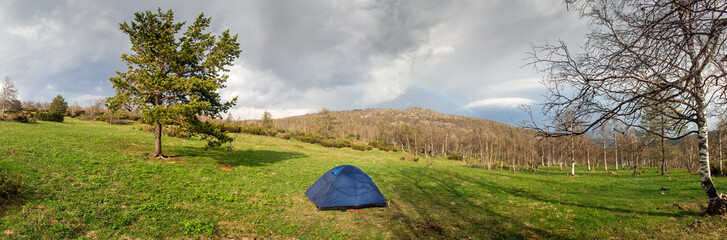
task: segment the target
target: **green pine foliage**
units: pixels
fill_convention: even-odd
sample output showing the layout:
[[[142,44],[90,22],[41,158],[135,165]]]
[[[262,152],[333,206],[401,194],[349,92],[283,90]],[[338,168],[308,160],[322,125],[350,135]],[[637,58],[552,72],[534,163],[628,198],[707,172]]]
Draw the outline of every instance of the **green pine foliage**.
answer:
[[[68,105],[64,99],[59,93],[52,101],[49,108],[49,112],[52,114],[58,114],[65,115]]]
[[[156,12],[148,11],[134,14],[134,21],[120,23],[120,29],[130,38],[132,54],[122,54],[121,58],[128,68],[126,72],[116,72],[116,76],[109,78],[117,94],[107,99],[107,105],[113,112],[128,105],[136,107],[142,112],[141,122],[161,128],[165,125],[178,125],[191,134],[207,139],[210,146],[219,146],[233,139],[226,135],[223,125],[199,121],[198,115],[218,117],[236,103],[236,97],[228,102],[222,101],[218,90],[225,87],[228,76],[223,74],[241,52],[236,35],[231,35],[227,29],[218,36],[204,30],[210,26],[210,19],[200,14],[194,22],[182,32],[185,22],[175,23],[172,9],[164,12],[159,8]],[[155,154],[161,157],[161,149],[155,149]]]
[[[35,119],[42,121],[62,122],[63,122],[64,118],[64,115],[60,113],[55,112],[43,111],[39,111],[34,114]]]

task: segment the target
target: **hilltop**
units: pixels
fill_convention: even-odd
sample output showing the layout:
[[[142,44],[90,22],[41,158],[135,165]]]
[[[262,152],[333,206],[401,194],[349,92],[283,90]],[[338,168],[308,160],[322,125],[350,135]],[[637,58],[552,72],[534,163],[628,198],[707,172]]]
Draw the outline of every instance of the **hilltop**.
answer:
[[[373,109],[342,111],[331,111],[327,114],[332,115],[335,122],[334,137],[347,138],[363,141],[374,141],[383,142],[405,151],[426,156],[444,156],[455,155],[465,159],[470,159],[480,165],[490,165],[497,160],[532,159],[533,131],[485,119],[446,114],[427,109],[413,107],[404,110],[392,109]],[[314,113],[305,115],[283,118],[274,120],[275,126],[280,129],[291,131],[314,132],[318,131],[324,123],[321,113]],[[252,123],[259,124],[259,120]]]

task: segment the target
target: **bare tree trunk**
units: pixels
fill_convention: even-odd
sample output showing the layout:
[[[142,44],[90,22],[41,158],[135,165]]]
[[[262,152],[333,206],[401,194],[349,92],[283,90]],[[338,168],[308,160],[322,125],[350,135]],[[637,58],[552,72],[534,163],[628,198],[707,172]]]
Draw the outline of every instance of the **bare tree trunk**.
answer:
[[[559,165],[561,172],[563,169],[563,150],[564,149],[560,148],[559,159]]]
[[[637,171],[638,167],[639,156],[637,152],[636,162],[635,160],[633,164],[634,164],[634,171],[632,175],[634,175],[634,176],[638,174],[638,169]]]
[[[661,158],[662,162],[661,171],[661,175],[664,175],[665,173],[665,163],[666,159],[665,154],[665,138],[663,137],[664,135],[664,127],[663,125],[661,129],[662,137],[660,137],[661,143]]]
[[[586,149],[587,157],[587,161],[588,169],[589,173],[591,171],[590,158],[590,148],[587,147]]]
[[[721,138],[722,134],[722,129],[719,129],[718,136],[718,148],[719,166],[720,171],[719,175],[724,175],[723,169],[722,154]]]
[[[575,160],[575,142],[573,138],[575,137],[571,136],[570,138],[571,142],[571,164],[572,168],[571,171],[571,175],[574,176]]]
[[[701,107],[702,111],[697,114],[698,122],[697,120],[698,130],[699,162],[701,181],[701,185],[707,194],[709,201],[707,212],[709,214],[725,214],[727,211],[727,202],[719,196],[717,190],[712,181],[710,170],[709,162],[708,139],[708,129],[706,115],[706,107]]]
[[[607,162],[607,151],[606,140],[605,123],[602,126],[602,134],[603,152],[603,156],[605,171],[608,171]]]
[[[544,147],[545,146],[541,145],[541,166],[545,166],[545,152]]]
[[[619,169],[618,149],[617,138],[617,134],[614,125],[614,140],[615,164],[616,171],[620,170]]]
[[[551,167],[551,163],[553,160],[555,156],[555,145],[552,141],[551,139],[551,154],[549,159],[548,160],[548,165],[549,169]]]
[[[488,160],[488,170],[491,170],[492,168],[492,162],[493,152],[493,148],[492,144],[495,144],[491,142],[490,143],[490,144],[488,148],[489,148]]]
[[[443,146],[442,147],[442,157],[446,157],[446,156],[447,148],[446,150],[448,138],[448,133],[446,133]]]

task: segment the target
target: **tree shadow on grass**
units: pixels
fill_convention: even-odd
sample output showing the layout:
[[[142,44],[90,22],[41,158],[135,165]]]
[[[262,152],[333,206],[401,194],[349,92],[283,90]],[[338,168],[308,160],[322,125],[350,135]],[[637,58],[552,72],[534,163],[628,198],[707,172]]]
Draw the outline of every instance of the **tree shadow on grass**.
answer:
[[[381,172],[388,176],[390,182],[384,182],[393,196],[384,196],[391,200],[390,208],[393,210],[381,216],[391,218],[387,221],[400,222],[402,224],[390,224],[391,232],[399,234],[396,238],[408,239],[434,238],[457,239],[469,237],[491,239],[571,239],[584,232],[577,233],[572,230],[589,226],[580,226],[578,219],[586,216],[575,216],[570,220],[562,219],[561,223],[554,227],[542,227],[549,225],[545,213],[536,206],[567,206],[590,209],[586,211],[605,211],[614,216],[644,215],[658,217],[679,217],[699,215],[695,212],[676,209],[672,210],[644,209],[614,206],[596,200],[592,201],[561,199],[523,188],[514,187],[499,183],[492,179],[477,178],[445,170],[410,167],[393,169],[388,172]],[[524,198],[530,201],[522,202],[512,198]],[[537,222],[546,220],[545,224]]]
[[[196,156],[205,157],[213,159],[216,163],[231,167],[242,166],[246,166],[251,167],[268,165],[287,160],[307,157],[308,155],[298,152],[264,150],[246,149],[248,150],[235,150],[229,151],[222,149],[214,149],[202,150],[199,148],[189,147],[185,147],[174,152],[184,156]]]
[[[399,221],[403,224],[389,224],[391,231],[395,234],[397,239],[469,239],[570,239],[555,231],[538,228],[526,222],[498,213],[496,206],[500,203],[469,191],[458,187],[455,182],[459,180],[457,176],[445,171],[431,169],[405,168],[400,171],[387,173],[397,178],[395,185],[388,185],[393,192],[393,196],[386,196],[392,200],[390,204],[391,212],[390,221]],[[475,189],[480,186],[470,186]]]
[[[638,210],[624,207],[608,206],[602,205],[600,201],[594,201],[586,203],[574,200],[569,201],[551,198],[521,189],[513,188],[508,188],[501,185],[485,181],[466,178],[459,176],[454,176],[460,180],[475,183],[482,187],[494,189],[495,188],[510,195],[553,204],[558,204],[567,205],[584,208],[596,209],[627,214],[634,214],[667,217],[697,216],[701,214],[699,212],[686,210],[679,207],[679,211],[672,212],[650,211]],[[529,178],[517,174],[511,175],[507,175],[496,171],[492,171],[487,174],[513,178]],[[642,191],[644,193],[656,194],[662,191],[658,189],[651,190],[648,190],[648,192]],[[538,179],[538,181],[544,182],[542,181],[548,182],[551,184],[563,184],[556,181]]]

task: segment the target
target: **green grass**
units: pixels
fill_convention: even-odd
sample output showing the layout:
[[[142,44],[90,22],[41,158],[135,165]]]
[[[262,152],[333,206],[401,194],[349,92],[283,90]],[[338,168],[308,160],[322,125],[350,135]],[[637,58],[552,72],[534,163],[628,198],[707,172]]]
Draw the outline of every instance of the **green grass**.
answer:
[[[221,148],[204,150],[205,142],[197,139],[164,138],[164,152],[174,157],[164,160],[146,158],[153,149],[153,135],[140,130],[142,125],[131,124],[123,126],[67,119],[64,123],[41,122],[34,124],[0,122],[0,170],[22,175],[26,191],[18,200],[3,203],[0,210],[0,238],[56,239],[71,238],[105,239],[112,238],[243,238],[247,237],[321,239],[369,238],[526,239],[718,239],[727,237],[727,223],[723,217],[706,217],[699,214],[707,199],[698,182],[698,174],[673,169],[667,176],[659,176],[654,168],[646,168],[647,172],[635,177],[627,169],[614,174],[580,168],[574,178],[554,167],[550,172],[542,168],[538,173],[528,172],[490,171],[463,165],[456,161],[435,158],[433,168],[427,168],[427,161],[411,162],[399,160],[401,153],[328,148],[279,138],[238,135],[231,152]],[[357,165],[372,177],[391,205],[386,208],[367,209],[363,212],[318,211],[303,193],[326,170],[342,164]],[[715,179],[719,190],[727,189],[727,180]],[[231,172],[218,169],[221,165],[233,167]],[[672,190],[658,191],[663,186]]]

